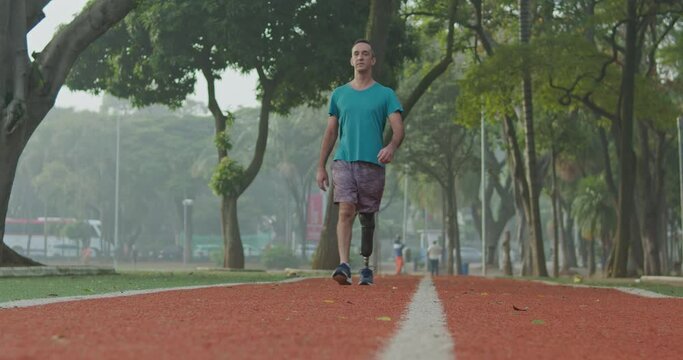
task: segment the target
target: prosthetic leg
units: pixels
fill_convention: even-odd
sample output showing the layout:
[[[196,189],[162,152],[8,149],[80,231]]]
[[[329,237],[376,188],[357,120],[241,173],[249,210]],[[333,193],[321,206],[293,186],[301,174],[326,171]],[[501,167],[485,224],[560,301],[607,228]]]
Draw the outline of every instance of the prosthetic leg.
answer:
[[[369,267],[369,259],[373,250],[373,241],[375,225],[374,213],[360,213],[361,230],[361,253],[364,263],[364,268],[361,269],[360,274],[360,280],[359,285],[372,285],[374,282],[372,270]]]
[[[365,268],[369,268],[369,259],[372,254],[373,250],[373,241],[375,225],[375,220],[374,213],[360,213],[361,233],[361,254],[363,258]]]

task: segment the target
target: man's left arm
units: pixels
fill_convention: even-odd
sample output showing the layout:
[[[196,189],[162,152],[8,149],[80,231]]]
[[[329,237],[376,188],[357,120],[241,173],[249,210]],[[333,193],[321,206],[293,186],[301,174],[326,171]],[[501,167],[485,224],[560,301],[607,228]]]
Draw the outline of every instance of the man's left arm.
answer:
[[[404,137],[404,129],[402,117],[400,112],[396,111],[389,115],[389,120],[390,124],[393,134],[390,143],[386,147],[382,148],[378,154],[378,160],[382,163],[386,164],[392,161],[395,152],[397,148],[398,149],[402,142]]]

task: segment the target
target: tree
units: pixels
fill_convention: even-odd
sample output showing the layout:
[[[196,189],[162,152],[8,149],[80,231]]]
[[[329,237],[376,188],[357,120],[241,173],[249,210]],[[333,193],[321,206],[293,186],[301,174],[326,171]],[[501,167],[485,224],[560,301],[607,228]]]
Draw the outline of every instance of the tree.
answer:
[[[657,246],[662,236],[661,181],[662,157],[665,152],[667,127],[675,116],[671,114],[670,93],[667,76],[657,76],[657,69],[663,69],[656,60],[660,59],[658,47],[673,40],[669,33],[674,29],[682,10],[678,2],[661,2],[639,1],[637,7],[637,20],[636,75],[632,83],[637,94],[632,98],[633,112],[637,120],[630,140],[623,141],[622,115],[625,95],[624,78],[626,51],[624,36],[627,17],[623,0],[596,1],[537,2],[534,18],[538,20],[534,32],[534,42],[523,49],[517,49],[505,44],[498,45],[483,27],[481,18],[493,24],[503,24],[511,17],[502,10],[504,18],[493,18],[496,9],[475,17],[477,23],[465,25],[475,31],[488,56],[482,63],[481,71],[470,68],[476,75],[468,76],[462,91],[467,94],[471,88],[480,97],[484,95],[483,106],[489,118],[499,114],[514,114],[514,103],[523,101],[506,79],[514,72],[524,76],[523,69],[530,67],[534,91],[534,102],[540,110],[533,113],[536,118],[581,110],[593,113],[592,123],[595,127],[609,130],[616,148],[614,157],[609,154],[611,148],[608,137],[602,135],[605,178],[609,190],[616,198],[622,181],[632,190],[624,192],[637,199],[628,207],[633,214],[625,215],[622,210],[618,216],[628,216],[635,221],[627,221],[630,230],[620,232],[633,239],[624,241],[632,245],[626,255],[640,267],[643,261],[657,267],[656,255],[662,256]],[[514,124],[505,115],[506,137],[516,179],[520,182],[514,188],[524,198],[528,198],[526,180],[516,175],[521,173]],[[472,107],[471,115],[482,110],[481,99],[470,98],[463,103]],[[506,42],[510,34],[504,26],[490,28],[496,36]],[[618,149],[626,144],[634,156],[630,158]],[[620,173],[614,176],[611,163],[615,159]],[[631,167],[634,161],[647,171],[636,171]],[[481,1],[472,1],[477,12],[481,12]],[[470,113],[461,108],[461,113]]]
[[[302,245],[301,256],[306,259],[305,253],[307,233],[308,200],[312,188],[319,148],[318,140],[320,135],[324,130],[324,114],[327,109],[314,109],[306,107],[299,107],[286,116],[275,119],[274,124],[274,135],[272,139],[272,167],[276,168],[279,179],[284,179],[289,196],[294,202],[294,212],[287,211],[287,216],[296,218],[296,225],[297,243]],[[291,232],[285,236],[290,236]],[[291,239],[293,243],[295,239]]]
[[[4,237],[4,221],[6,217],[10,195],[20,156],[32,134],[53,106],[58,93],[78,56],[93,42],[128,14],[138,3],[134,0],[98,0],[91,3],[72,21],[55,34],[53,38],[40,53],[33,53],[33,61],[29,57],[26,42],[26,35],[44,16],[42,9],[49,1],[45,0],[10,0],[0,2],[0,79],[0,94],[4,100],[0,105],[0,166],[3,170],[0,176],[0,238]],[[0,247],[0,266],[36,265],[36,263],[18,255],[2,243]]]
[[[609,251],[611,239],[616,222],[616,215],[612,200],[606,190],[604,179],[597,177],[587,177],[582,180],[577,194],[572,203],[572,214],[576,219],[582,237],[589,241],[588,270],[590,275],[595,274],[595,244],[599,239],[603,246],[603,257],[602,266],[606,265],[604,260],[607,252]]]
[[[137,106],[158,103],[177,108],[193,89],[198,71],[206,79],[209,97],[208,107],[214,118],[218,164],[211,182],[212,188],[221,199],[221,213],[225,250],[224,267],[244,268],[244,257],[237,217],[237,200],[258,174],[262,164],[267,142],[269,117],[272,111],[283,113],[300,104],[321,102],[323,92],[345,77],[347,66],[337,60],[344,57],[341,44],[348,44],[358,37],[354,25],[366,9],[360,0],[350,7],[345,1],[318,2],[301,0],[284,2],[263,0],[250,2],[219,0],[198,3],[188,0],[150,1],[98,45],[81,63],[78,74],[71,77],[70,85],[76,88],[110,92],[116,96],[128,98]],[[256,71],[259,79],[260,115],[254,155],[246,167],[230,156],[231,144],[230,126],[234,120],[232,114],[224,112],[219,106],[214,84],[222,70],[229,66],[245,72]],[[340,17],[349,20],[342,25],[334,20]],[[101,61],[107,53],[109,61]],[[184,25],[189,22],[193,23],[192,28]]]
[[[527,52],[523,52],[522,59],[523,125],[525,136],[525,166],[529,198],[527,213],[527,217],[531,239],[532,274],[538,276],[548,276],[545,261],[539,202],[540,186],[537,181],[535,137],[533,113],[531,68],[527,65]],[[529,44],[531,35],[531,17],[530,0],[519,0],[520,34],[520,43],[524,46]]]
[[[473,166],[472,159],[473,145],[475,137],[473,131],[446,119],[453,119],[455,112],[455,104],[452,100],[453,95],[458,93],[457,86],[453,79],[453,71],[450,76],[441,78],[434,83],[426,95],[415,109],[415,113],[419,115],[420,121],[409,124],[408,129],[411,133],[411,141],[406,143],[398,157],[399,161],[408,165],[411,172],[424,174],[440,186],[445,204],[445,211],[444,218],[447,225],[447,272],[452,275],[454,271],[454,264],[457,265],[455,273],[462,274],[463,269],[460,252],[460,231],[458,223],[458,214],[457,183],[466,171],[471,171]]]

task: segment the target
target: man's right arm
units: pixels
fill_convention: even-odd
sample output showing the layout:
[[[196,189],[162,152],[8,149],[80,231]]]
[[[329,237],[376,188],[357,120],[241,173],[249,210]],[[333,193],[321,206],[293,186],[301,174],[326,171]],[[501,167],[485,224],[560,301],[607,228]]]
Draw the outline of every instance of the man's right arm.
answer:
[[[332,115],[328,119],[327,126],[323,137],[316,178],[319,188],[326,191],[329,186],[329,180],[326,168],[326,163],[328,158],[334,147],[338,133],[338,121],[337,117]]]

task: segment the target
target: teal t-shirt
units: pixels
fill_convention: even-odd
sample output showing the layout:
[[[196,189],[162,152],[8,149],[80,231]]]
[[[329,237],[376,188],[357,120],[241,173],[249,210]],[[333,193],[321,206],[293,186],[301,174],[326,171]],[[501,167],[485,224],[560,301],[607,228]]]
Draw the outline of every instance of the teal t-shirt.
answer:
[[[361,161],[372,163],[383,166],[376,158],[383,145],[383,133],[388,116],[395,112],[403,112],[403,109],[394,91],[376,82],[365,90],[356,90],[348,83],[335,89],[331,96],[329,104],[329,115],[337,117],[339,124],[339,144],[333,160],[342,160],[350,162]]]

